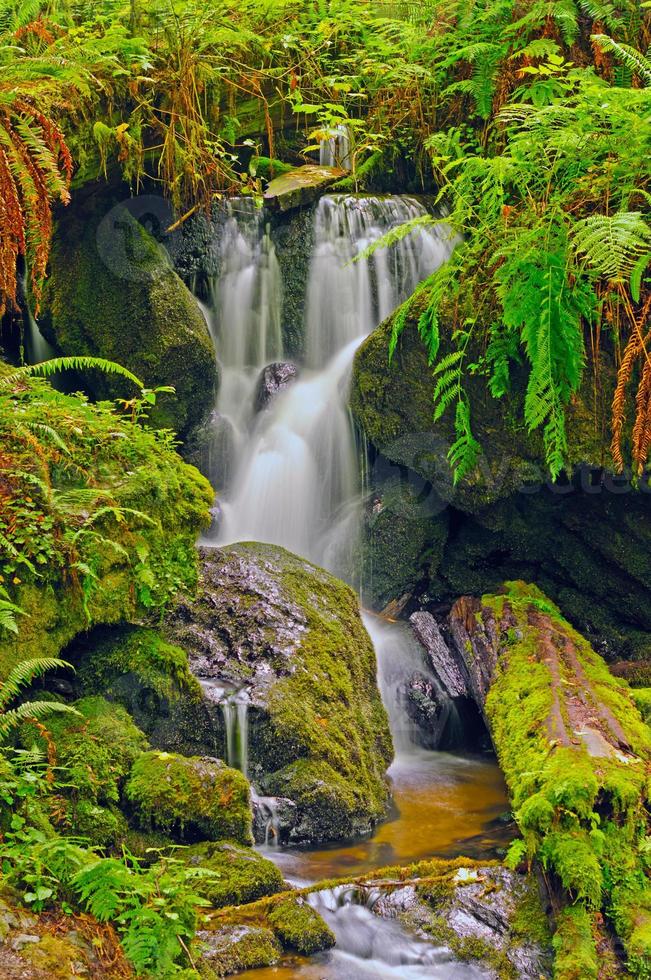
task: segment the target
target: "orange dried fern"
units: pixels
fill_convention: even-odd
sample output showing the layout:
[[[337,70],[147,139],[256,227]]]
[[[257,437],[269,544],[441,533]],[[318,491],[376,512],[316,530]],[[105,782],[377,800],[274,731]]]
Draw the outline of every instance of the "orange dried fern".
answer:
[[[19,257],[25,257],[30,271],[30,279],[37,313],[49,253],[52,225],[52,201],[58,199],[65,203],[69,202],[69,186],[73,168],[72,159],[61,130],[25,95],[0,87],[0,316],[4,313],[8,304],[16,302],[16,268]]]

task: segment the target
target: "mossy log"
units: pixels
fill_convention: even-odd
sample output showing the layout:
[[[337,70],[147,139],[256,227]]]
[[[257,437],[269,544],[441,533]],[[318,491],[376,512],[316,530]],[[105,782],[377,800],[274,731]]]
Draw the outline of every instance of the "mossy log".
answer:
[[[602,915],[621,940],[631,975],[648,978],[651,959],[651,885],[646,854],[649,831],[651,736],[624,681],[612,676],[604,662],[536,586],[508,582],[501,594],[459,599],[452,609],[448,623],[454,646],[465,667],[469,685],[486,718],[507,783],[523,839],[511,853],[541,864],[558,905],[556,977],[586,979],[600,975],[597,945]]]

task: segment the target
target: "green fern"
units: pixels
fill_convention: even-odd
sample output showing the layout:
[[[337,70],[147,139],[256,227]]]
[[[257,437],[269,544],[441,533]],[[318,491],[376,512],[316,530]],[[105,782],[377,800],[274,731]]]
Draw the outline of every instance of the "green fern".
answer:
[[[640,212],[619,212],[611,216],[603,215],[592,215],[575,223],[572,232],[572,239],[574,250],[584,263],[599,276],[609,280],[624,281],[631,278],[634,274],[641,277],[650,259],[651,247],[651,228]]]
[[[85,356],[68,356],[55,358],[33,365],[25,365],[0,377],[0,388],[11,388],[27,377],[39,377],[48,378],[60,372],[70,370],[78,371],[97,370],[107,374],[115,374],[125,378],[142,390],[145,386],[131,371],[112,361],[97,357]]]
[[[419,215],[389,230],[353,257],[352,262],[356,263],[370,258],[379,250],[390,247],[416,231],[443,223],[445,219],[439,219],[429,215]]]
[[[645,86],[651,85],[651,60],[630,45],[616,41],[606,35],[597,34],[592,36],[591,40],[603,50],[612,54],[632,72],[637,75],[644,82]]]
[[[448,458],[454,474],[453,478],[455,485],[470,474],[476,467],[480,451],[480,447],[471,430],[470,408],[465,398],[460,398],[457,403],[455,415],[455,429],[456,439],[448,451]]]
[[[74,708],[59,702],[42,701],[26,702],[15,708],[8,707],[12,701],[19,697],[25,687],[50,670],[63,669],[74,669],[71,665],[61,659],[44,657],[24,661],[14,666],[4,681],[0,683],[0,743],[6,740],[8,736],[28,718],[40,719],[54,713],[79,714]]]

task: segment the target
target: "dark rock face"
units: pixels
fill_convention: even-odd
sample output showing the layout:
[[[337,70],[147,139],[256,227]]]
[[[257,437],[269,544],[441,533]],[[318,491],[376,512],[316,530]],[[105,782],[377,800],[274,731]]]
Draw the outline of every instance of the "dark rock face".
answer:
[[[254,399],[254,407],[257,412],[267,409],[274,398],[282,391],[287,388],[290,383],[295,380],[298,372],[296,365],[291,362],[274,362],[263,368],[255,388]]]
[[[609,661],[651,658],[651,494],[647,483],[636,489],[604,470],[608,444],[609,398],[606,394],[595,409],[590,391],[582,391],[568,411],[569,465],[576,467],[570,483],[548,485],[541,439],[512,422],[519,417],[523,377],[516,371],[513,377],[513,398],[507,403],[490,398],[480,377],[469,378],[468,387],[482,452],[476,474],[454,486],[446,455],[454,436],[451,415],[432,424],[432,378],[425,351],[416,331],[417,302],[390,364],[388,358],[391,317],[374,332],[356,354],[351,390],[351,410],[377,453],[371,476],[373,491],[380,504],[365,523],[363,551],[369,556],[366,574],[371,600],[378,609],[407,592],[439,604],[451,604],[461,595],[479,595],[496,591],[505,580],[535,581]],[[612,367],[605,364],[599,378],[606,392],[611,383]],[[449,350],[442,313],[442,356]],[[395,556],[404,553],[410,556],[406,569]],[[418,504],[410,510],[405,504],[411,496]]]
[[[437,622],[431,614],[423,611],[417,611],[411,615],[410,620],[414,633],[427,652],[429,662],[445,693],[451,698],[466,697],[468,693],[465,679],[458,665],[444,640]]]

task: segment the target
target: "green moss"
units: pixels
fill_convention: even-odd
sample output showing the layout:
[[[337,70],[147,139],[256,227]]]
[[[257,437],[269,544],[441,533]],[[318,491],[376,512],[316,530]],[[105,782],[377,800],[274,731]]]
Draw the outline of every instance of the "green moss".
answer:
[[[503,637],[498,648],[498,662],[484,710],[513,801],[515,815],[532,859],[537,856],[563,895],[576,905],[560,921],[556,940],[558,977],[594,977],[594,943],[592,939],[592,912],[600,911],[611,917],[628,955],[628,964],[634,975],[643,976],[639,949],[644,949],[645,914],[630,915],[630,910],[651,907],[651,892],[639,851],[646,829],[649,790],[645,770],[651,757],[651,733],[640,717],[627,686],[612,676],[604,662],[562,616],[557,607],[536,586],[508,582],[501,594],[483,596],[475,628],[495,630]],[[570,702],[583,720],[589,731],[583,741],[581,728],[573,729],[568,714]],[[622,734],[610,743],[599,733],[611,731],[603,710],[609,712]],[[578,968],[570,963],[574,940],[579,944]],[[597,749],[589,750],[590,738],[597,740]]]
[[[281,890],[284,884],[282,874],[275,864],[260,855],[255,851],[229,842],[219,843],[210,842],[192,846],[181,854],[190,865],[202,867],[216,873],[217,878],[198,879],[195,884],[195,891],[208,901],[215,908],[252,902],[264,896],[271,895]]]
[[[308,564],[284,553],[280,580],[284,592],[304,613],[307,629],[300,635],[300,648],[294,659],[294,670],[276,682],[267,701],[273,728],[273,746],[278,758],[288,757],[296,760],[269,777],[269,789],[296,800],[318,831],[320,839],[337,838],[354,835],[357,826],[377,822],[385,813],[388,793],[384,773],[393,756],[386,715],[376,688],[374,650],[359,617],[358,598],[348,586]]]
[[[575,905],[566,908],[559,914],[553,942],[555,953],[554,976],[555,980],[597,980],[599,973],[599,960],[593,934],[593,924],[590,916],[583,905]]]
[[[245,845],[252,842],[252,815],[248,782],[242,774],[217,760],[194,757],[189,758],[165,752],[149,752],[140,756],[134,765],[126,789],[126,796],[134,807],[136,819],[144,826],[172,833],[180,839],[232,840]]]
[[[116,414],[107,404],[90,404],[84,397],[63,395],[45,382],[34,380],[0,392],[0,439],[3,445],[6,490],[0,522],[0,532],[10,541],[0,568],[12,600],[25,611],[19,618],[19,634],[0,634],[0,677],[16,662],[34,657],[57,656],[73,638],[93,625],[132,621],[163,608],[179,589],[193,589],[197,579],[196,537],[208,520],[213,491],[197,471],[183,463],[165,438]]]
[[[190,730],[194,732],[205,714],[200,686],[189,670],[187,653],[180,648],[168,643],[153,629],[125,626],[115,630],[94,634],[66,654],[77,662],[77,677],[87,692],[101,691],[124,706],[155,744],[173,747],[185,748],[185,734]]]
[[[637,688],[632,691],[632,697],[642,717],[647,724],[651,724],[651,687],[644,688]]]
[[[40,326],[65,355],[99,355],[127,366],[151,388],[161,385],[174,385],[176,395],[160,395],[151,415],[152,425],[170,428],[184,436],[203,419],[212,407],[217,376],[214,351],[204,318],[190,292],[173,270],[165,251],[131,215],[127,209],[106,200],[93,202],[84,200],[80,208],[70,207],[60,221],[54,238]],[[94,375],[86,379],[87,388],[97,397],[134,396],[122,383]]]
[[[268,917],[269,922],[276,935],[280,940],[284,948],[308,955],[331,948],[336,942],[334,934],[321,917],[302,897],[285,899],[274,906]]]

